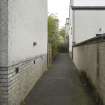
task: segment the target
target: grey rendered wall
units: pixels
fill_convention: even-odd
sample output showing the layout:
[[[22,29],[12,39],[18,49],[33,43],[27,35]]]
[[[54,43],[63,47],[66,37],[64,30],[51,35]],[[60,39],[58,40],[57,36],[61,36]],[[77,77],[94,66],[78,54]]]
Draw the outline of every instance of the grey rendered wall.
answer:
[[[7,103],[8,99],[8,91],[7,93],[8,87],[8,70],[7,72],[8,68],[7,70],[8,60],[8,8],[7,4],[8,6],[7,0],[0,0],[0,105],[2,105],[3,102],[3,105],[7,105],[8,101]]]
[[[100,67],[99,72],[100,70],[99,75],[99,82],[98,82],[100,90],[99,88],[99,91],[101,96],[104,102],[105,105],[105,42],[101,43],[100,43],[99,47],[100,45],[99,49],[99,53],[100,55],[99,59],[100,63],[98,64],[100,64],[99,69]]]
[[[74,34],[73,32],[74,41],[75,43],[79,43],[83,41],[87,40],[96,36],[96,34],[103,33],[105,33],[105,21],[104,23],[105,15],[105,10],[73,10],[74,17],[73,20],[74,21],[73,24],[74,28],[73,26],[73,30]]]
[[[8,56],[8,7],[7,0],[3,0],[1,1],[0,2],[0,67],[3,66],[1,67],[6,66],[7,66],[8,62],[8,58],[7,60]]]
[[[105,42],[100,42],[102,43],[95,43],[85,44],[78,46],[77,46],[73,48],[73,60],[77,68],[80,72],[83,71],[85,71],[88,77],[91,81],[94,86],[95,86],[97,91],[100,95],[100,96],[102,99],[105,105]]]
[[[95,44],[91,44],[93,45],[84,45],[77,47],[73,48],[73,58],[74,62],[76,65],[78,69],[78,70],[83,71],[85,71],[90,79],[91,79],[92,83],[96,86],[96,72],[97,68],[96,70],[97,66],[97,48]]]
[[[43,74],[47,69],[47,55],[42,55],[37,57],[36,57],[28,61],[23,62],[21,63],[8,68],[9,72],[10,70],[11,72],[9,75],[9,80],[8,78],[9,84],[8,82],[9,86],[8,89],[9,87],[8,94],[9,94],[8,99],[8,105],[20,105],[24,99],[28,94],[33,87]],[[19,72],[17,74],[16,72],[16,68],[19,68]]]

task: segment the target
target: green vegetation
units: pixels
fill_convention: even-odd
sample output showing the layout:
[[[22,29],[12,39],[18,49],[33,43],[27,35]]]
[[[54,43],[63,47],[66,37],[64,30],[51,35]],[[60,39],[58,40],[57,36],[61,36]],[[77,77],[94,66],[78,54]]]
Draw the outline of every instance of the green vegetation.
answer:
[[[66,35],[65,28],[66,27],[64,27],[60,29],[59,34],[61,36],[64,38],[65,38],[65,33]]]
[[[63,45],[64,47],[65,39],[65,27],[64,27],[59,30],[59,18],[58,20],[57,16],[53,15],[49,15],[48,18],[48,40],[50,48],[48,49],[52,49],[48,51],[52,51],[48,53],[51,54],[52,54],[52,59],[54,59],[60,50],[59,49],[60,47],[61,49]],[[50,54],[49,56],[51,57]]]
[[[60,41],[59,48],[59,52],[66,53],[64,52],[68,52],[68,45],[66,43],[66,39],[65,34],[66,36],[65,27],[62,27],[59,31],[59,43]]]
[[[51,44],[52,48],[52,58],[54,59],[58,53],[58,49],[59,39],[59,22],[58,18],[54,15],[50,15],[48,18],[48,42]]]

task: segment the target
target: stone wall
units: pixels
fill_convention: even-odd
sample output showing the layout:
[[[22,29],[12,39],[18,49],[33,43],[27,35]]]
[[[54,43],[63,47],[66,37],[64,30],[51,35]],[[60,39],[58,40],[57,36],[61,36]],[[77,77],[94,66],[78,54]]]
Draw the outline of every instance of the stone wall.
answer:
[[[89,78],[99,94],[100,94],[100,96],[102,99],[105,105],[105,44],[104,40],[102,41],[97,42],[92,41],[90,42],[81,44],[73,47],[73,60],[77,68],[80,72],[83,71],[87,74],[88,78]]]

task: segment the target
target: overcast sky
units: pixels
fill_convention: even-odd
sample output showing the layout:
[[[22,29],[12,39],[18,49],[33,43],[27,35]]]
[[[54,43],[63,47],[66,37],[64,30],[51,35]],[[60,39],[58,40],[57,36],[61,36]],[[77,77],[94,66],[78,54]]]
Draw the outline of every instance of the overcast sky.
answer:
[[[65,24],[66,18],[70,17],[69,16],[69,4],[70,0],[48,0],[48,11],[49,13],[53,13],[58,16],[60,22],[58,23],[60,23],[60,27],[64,26]]]
[[[65,22],[67,17],[69,17],[69,6],[70,0],[48,0],[48,11],[49,13],[53,13],[58,16],[58,17],[60,21],[60,27],[63,26],[64,26]],[[83,6],[105,6],[105,0],[72,0],[74,1],[74,5]]]

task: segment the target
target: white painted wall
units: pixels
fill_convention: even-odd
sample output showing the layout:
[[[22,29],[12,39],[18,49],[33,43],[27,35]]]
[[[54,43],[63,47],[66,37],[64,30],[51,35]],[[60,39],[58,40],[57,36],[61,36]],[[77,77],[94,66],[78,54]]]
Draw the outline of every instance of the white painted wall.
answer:
[[[70,9],[69,13],[70,11],[69,15],[70,13],[69,18],[70,18],[69,21],[70,21],[69,24],[70,22],[69,26],[70,24],[69,29],[69,52],[72,52],[72,48],[73,36],[73,12],[71,8]]]
[[[66,35],[65,37],[67,37],[69,33],[70,26],[67,22],[65,25],[65,29]]]
[[[9,0],[8,3],[8,29],[9,33],[8,36],[9,40],[8,45],[8,65],[12,65],[19,62],[29,58],[37,56],[43,54],[47,54],[47,0]],[[33,46],[33,42],[36,42],[37,44],[34,48]]]
[[[88,39],[95,37],[98,32],[99,34],[99,29],[102,28],[102,29],[101,33],[105,33],[105,10],[75,10],[74,15],[75,15],[74,20],[74,22],[75,20],[73,29],[74,31],[74,39],[76,43],[79,43]]]
[[[69,52],[72,52],[72,47],[73,35],[72,37],[71,32],[73,30],[69,30],[71,31],[69,33],[70,33],[69,38]],[[70,28],[72,28],[71,26]]]

